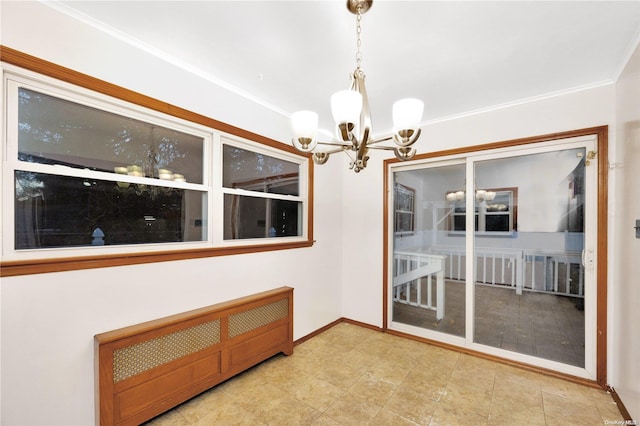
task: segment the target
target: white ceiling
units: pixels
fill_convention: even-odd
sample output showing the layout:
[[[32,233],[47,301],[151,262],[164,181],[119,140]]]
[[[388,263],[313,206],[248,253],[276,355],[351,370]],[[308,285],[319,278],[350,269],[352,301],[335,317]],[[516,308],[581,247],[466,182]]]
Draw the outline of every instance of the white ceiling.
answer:
[[[640,1],[574,1],[452,2],[375,0],[371,9],[362,18],[362,67],[366,73],[374,130],[376,135],[391,128],[391,104],[402,97],[417,97],[425,102],[424,122],[530,99],[615,82],[640,37]],[[356,35],[355,29],[356,17],[347,10],[345,1],[61,1],[54,6],[121,37],[153,53],[232,89],[287,115],[299,109],[312,109],[321,114],[321,128],[333,129],[328,97],[335,91],[348,88],[350,72],[355,69]]]

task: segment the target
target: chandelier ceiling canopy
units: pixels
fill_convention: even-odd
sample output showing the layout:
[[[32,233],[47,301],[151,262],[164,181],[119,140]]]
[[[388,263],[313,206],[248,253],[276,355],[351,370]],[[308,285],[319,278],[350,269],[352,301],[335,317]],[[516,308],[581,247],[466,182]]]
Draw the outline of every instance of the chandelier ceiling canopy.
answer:
[[[361,47],[361,16],[370,9],[373,0],[347,0],[347,9],[357,16],[356,23],[357,45],[356,68],[351,75],[351,85],[349,89],[334,93],[331,97],[331,108],[336,127],[336,141],[324,142],[316,140],[318,125],[318,114],[312,111],[299,111],[292,114],[291,121],[293,135],[292,143],[295,148],[303,152],[311,153],[315,164],[325,164],[332,153],[344,152],[351,158],[350,169],[358,172],[365,168],[369,158],[368,153],[369,149],[393,150],[399,160],[408,160],[414,157],[416,150],[411,146],[417,141],[421,132],[419,126],[422,119],[424,105],[421,100],[411,98],[399,100],[393,104],[392,111],[394,126],[393,136],[374,139],[371,135],[371,116],[365,84],[365,75],[361,65],[362,56]],[[389,141],[394,141],[392,145],[384,145]]]

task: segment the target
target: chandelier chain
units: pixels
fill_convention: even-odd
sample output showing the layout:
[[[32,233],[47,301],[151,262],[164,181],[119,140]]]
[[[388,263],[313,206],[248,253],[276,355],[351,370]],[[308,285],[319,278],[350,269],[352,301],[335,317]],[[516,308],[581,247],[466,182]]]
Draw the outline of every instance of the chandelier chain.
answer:
[[[362,10],[362,6],[359,5],[357,9],[357,25],[356,29],[357,43],[357,51],[356,55],[357,69],[361,68],[362,55],[361,40],[361,26]]]

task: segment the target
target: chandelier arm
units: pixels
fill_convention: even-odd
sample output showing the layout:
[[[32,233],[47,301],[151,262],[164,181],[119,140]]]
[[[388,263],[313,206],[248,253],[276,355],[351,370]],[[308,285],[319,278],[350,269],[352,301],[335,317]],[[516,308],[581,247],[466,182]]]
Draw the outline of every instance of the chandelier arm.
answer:
[[[415,156],[416,152],[416,148],[406,147],[399,147],[394,150],[394,153],[396,157],[396,158],[402,161],[406,161],[411,159]]]
[[[394,141],[398,146],[403,147],[408,147],[417,141],[421,134],[421,129],[417,128],[411,135],[407,137],[403,137],[396,132],[392,137]]]
[[[371,131],[371,115],[365,83],[365,74],[361,68],[357,68],[352,75],[353,78],[352,83],[352,90],[355,90],[361,94],[362,98],[362,107],[360,117],[359,136],[357,139],[357,147],[359,152],[366,154],[366,146],[368,145]]]
[[[330,154],[329,153],[325,153],[315,152],[317,153],[313,153],[312,158],[314,163],[320,165],[325,164],[328,160],[330,156]]]
[[[392,151],[396,149],[398,147],[386,146],[369,146],[369,149],[376,150],[392,150]]]
[[[368,141],[367,145],[370,147],[371,147],[371,145],[377,144],[383,142],[390,141],[394,138],[391,136],[386,136],[388,137],[384,137],[377,139],[372,139]]]
[[[355,162],[355,158],[354,157],[350,151],[349,149],[344,149],[343,152],[348,156],[351,161],[351,162]]]
[[[318,141],[317,143],[318,145],[333,146],[345,148],[351,148],[352,146],[353,145],[349,143],[331,142],[324,142]]]
[[[344,147],[340,147],[333,149],[332,149],[325,151],[317,151],[317,152],[321,153],[320,152],[328,154],[331,154],[346,151],[345,147],[343,146]]]

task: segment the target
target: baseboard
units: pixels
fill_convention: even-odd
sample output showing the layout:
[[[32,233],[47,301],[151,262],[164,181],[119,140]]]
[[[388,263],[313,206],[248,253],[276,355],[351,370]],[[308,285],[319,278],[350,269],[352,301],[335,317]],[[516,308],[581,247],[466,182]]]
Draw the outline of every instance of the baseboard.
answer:
[[[631,415],[627,409],[619,396],[613,387],[607,384],[606,389],[609,392],[616,403],[619,410],[625,420],[627,425],[636,425],[639,423],[633,419],[632,419]]]
[[[316,330],[311,333],[304,336],[294,341],[294,347],[316,336],[338,324],[342,322],[344,318],[340,318]]]
[[[383,328],[379,327],[366,323],[346,318],[345,319],[344,317],[339,320],[340,322],[344,322],[362,327],[377,331],[383,332],[385,331]]]
[[[294,341],[294,347],[312,338],[333,327],[338,324],[343,323],[343,322],[378,331],[383,332],[383,329],[366,323],[353,320],[343,317],[338,319]]]

